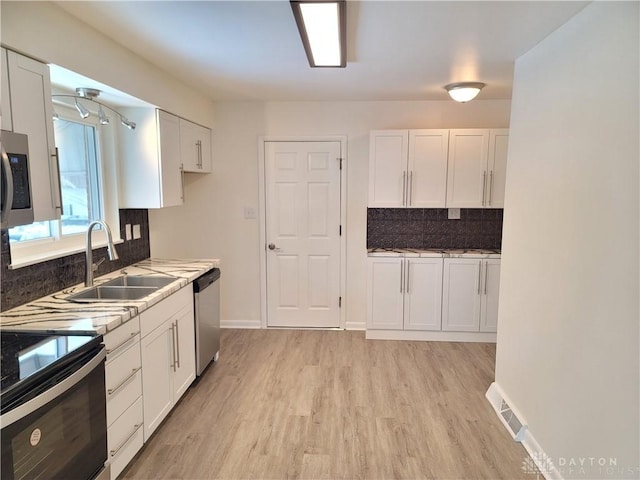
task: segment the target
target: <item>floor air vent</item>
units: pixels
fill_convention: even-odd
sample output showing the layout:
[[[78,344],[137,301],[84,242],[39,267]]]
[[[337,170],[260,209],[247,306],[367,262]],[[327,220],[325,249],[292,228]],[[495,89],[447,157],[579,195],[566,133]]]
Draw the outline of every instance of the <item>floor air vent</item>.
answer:
[[[503,397],[501,392],[495,383],[493,382],[486,393],[486,396],[498,415],[502,422],[516,441],[521,442],[524,438],[527,428],[512,409]]]

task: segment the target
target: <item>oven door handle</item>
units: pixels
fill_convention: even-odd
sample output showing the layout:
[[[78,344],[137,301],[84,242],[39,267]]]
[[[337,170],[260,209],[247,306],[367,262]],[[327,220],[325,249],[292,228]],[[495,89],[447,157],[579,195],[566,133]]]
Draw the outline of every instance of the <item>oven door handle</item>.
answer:
[[[106,350],[103,345],[101,350],[88,362],[71,375],[36,397],[0,416],[0,426],[4,428],[25,417],[63,394],[72,388],[90,374],[106,357]]]

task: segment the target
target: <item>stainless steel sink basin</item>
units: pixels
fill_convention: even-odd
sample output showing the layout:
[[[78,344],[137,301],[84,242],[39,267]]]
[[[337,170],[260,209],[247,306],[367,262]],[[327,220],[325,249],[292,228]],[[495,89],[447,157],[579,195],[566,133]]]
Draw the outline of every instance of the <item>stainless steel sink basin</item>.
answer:
[[[177,280],[177,279],[173,277],[151,276],[127,275],[122,275],[124,276],[117,277],[102,284],[102,286],[134,287],[152,287],[161,288]]]
[[[132,300],[137,300],[145,297],[155,292],[159,287],[127,286],[96,286],[75,294],[68,297],[68,301],[85,302],[114,302]]]

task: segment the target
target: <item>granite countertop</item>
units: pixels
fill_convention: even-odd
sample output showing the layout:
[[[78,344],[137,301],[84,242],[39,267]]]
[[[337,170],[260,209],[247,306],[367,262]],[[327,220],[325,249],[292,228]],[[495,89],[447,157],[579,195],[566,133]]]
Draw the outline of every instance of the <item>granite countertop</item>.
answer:
[[[84,284],[80,284],[4,312],[0,313],[0,327],[4,330],[88,331],[94,331],[100,334],[105,334],[182,288],[212,268],[219,267],[220,263],[218,259],[192,260],[168,259],[148,259],[95,279],[94,285],[99,285],[113,278],[123,275],[167,276],[175,277],[175,281],[140,300],[135,300],[82,303],[66,300],[69,296],[85,289]]]
[[[473,258],[499,258],[501,255],[501,251],[492,249],[421,249],[399,248],[372,248],[368,249],[368,256],[385,256],[396,257],[400,256],[409,257],[425,257],[462,258],[466,257]]]

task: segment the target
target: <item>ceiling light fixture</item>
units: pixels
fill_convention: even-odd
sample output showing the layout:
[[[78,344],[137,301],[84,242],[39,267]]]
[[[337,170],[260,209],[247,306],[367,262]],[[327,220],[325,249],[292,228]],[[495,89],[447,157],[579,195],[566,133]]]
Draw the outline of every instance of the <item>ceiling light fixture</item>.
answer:
[[[303,44],[309,63],[311,67],[346,67],[346,0],[291,0],[290,3]]]
[[[75,98],[75,106],[79,113],[81,117],[81,118],[85,119],[89,117],[90,113],[82,104],[78,103],[78,98]]]
[[[473,100],[478,95],[480,91],[486,84],[479,82],[460,82],[449,84],[444,87],[447,91],[452,99],[458,102],[464,103]]]
[[[54,94],[51,96],[55,98],[62,97],[73,98],[75,103],[76,108],[83,119],[88,118],[90,114],[89,110],[77,100],[89,101],[98,104],[98,117],[100,125],[106,125],[110,123],[109,119],[102,108],[107,109],[115,113],[120,119],[121,124],[131,130],[136,129],[136,124],[128,119],[115,109],[103,103],[96,100],[96,98],[100,95],[101,91],[96,89],[80,87],[76,89],[76,95],[68,94]]]

